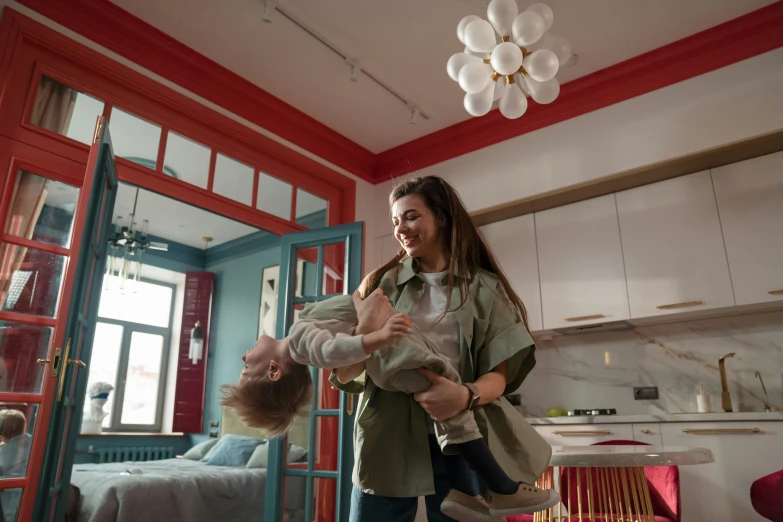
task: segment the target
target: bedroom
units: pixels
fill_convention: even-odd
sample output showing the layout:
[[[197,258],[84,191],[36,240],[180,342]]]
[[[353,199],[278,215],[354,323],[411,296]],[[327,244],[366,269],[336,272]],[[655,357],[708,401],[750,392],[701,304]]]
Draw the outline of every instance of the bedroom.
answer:
[[[281,334],[305,302],[355,288],[362,275],[399,249],[389,226],[387,196],[396,178],[414,173],[439,175],[454,185],[491,241],[532,316],[531,329],[541,348],[538,368],[519,393],[520,411],[546,433],[547,410],[607,406],[642,416],[691,412],[696,378],[714,395],[722,393],[713,344],[702,346],[677,328],[713,332],[732,354],[726,385],[749,413],[766,403],[772,414],[740,422],[738,429],[782,430],[779,346],[780,294],[777,286],[779,206],[752,205],[738,216],[766,225],[738,227],[745,243],[762,236],[742,233],[747,227],[764,231],[763,239],[738,249],[766,262],[745,275],[765,288],[762,297],[740,304],[735,267],[723,267],[718,285],[728,301],[700,310],[657,310],[660,304],[702,306],[703,297],[661,296],[652,308],[656,327],[635,323],[619,226],[621,193],[702,173],[696,193],[712,193],[716,249],[684,256],[708,266],[731,261],[730,239],[718,219],[718,169],[781,156],[783,2],[767,0],[703,0],[651,3],[644,0],[601,0],[597,5],[551,0],[557,32],[570,39],[576,56],[562,67],[560,98],[546,105],[532,103],[524,116],[511,122],[499,111],[471,120],[462,102],[465,94],[447,73],[448,57],[463,49],[454,30],[466,15],[486,17],[488,0],[402,0],[397,10],[385,2],[337,0],[331,9],[316,0],[239,0],[228,10],[209,0],[68,0],[0,0],[0,298],[0,403],[7,456],[19,447],[0,477],[0,502],[5,520],[54,520],[110,510],[132,509],[147,497],[145,477],[171,472],[170,484],[217,491],[227,469],[180,457],[205,454],[207,445],[249,434],[219,406],[218,386],[236,378],[240,357],[262,330]],[[235,478],[257,520],[347,521],[351,488],[351,429],[356,400],[323,384],[312,414],[287,441],[247,442],[247,461]],[[757,477],[731,459],[768,466],[763,436],[737,441],[718,460],[717,469],[742,469],[716,487],[744,492]],[[683,496],[692,517],[718,520],[733,509],[747,520],[755,516],[748,495],[711,504],[696,494]],[[608,274],[582,272],[583,266],[611,267],[612,313],[606,312],[592,284]],[[668,342],[683,343],[689,359],[670,377],[659,369]],[[603,327],[607,316],[621,317],[624,329],[590,336],[565,329]],[[601,198],[604,220],[595,228],[583,203]],[[133,212],[135,252],[122,261],[128,241],[121,229]],[[670,292],[689,287],[694,273],[672,271]],[[658,400],[636,400],[635,387],[667,389]],[[672,418],[643,428],[657,432],[677,425]],[[778,197],[783,189],[770,177],[763,192]],[[707,472],[682,473],[693,488]],[[177,503],[195,510],[200,504],[185,494]],[[570,266],[544,262],[546,256],[573,260]],[[307,34],[309,28],[348,57]],[[633,429],[618,418],[614,434]],[[761,336],[763,349],[742,347]],[[754,372],[766,381],[766,402]],[[265,461],[262,473],[246,464]],[[714,314],[732,316],[727,327]],[[694,227],[669,227],[682,235]],[[95,501],[116,496],[129,502]],[[562,280],[573,284],[558,295]]]

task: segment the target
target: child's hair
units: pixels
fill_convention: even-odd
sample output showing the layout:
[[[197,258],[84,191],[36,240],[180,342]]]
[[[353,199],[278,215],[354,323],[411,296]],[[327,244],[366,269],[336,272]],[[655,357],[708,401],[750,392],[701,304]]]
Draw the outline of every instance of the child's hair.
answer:
[[[304,416],[313,396],[313,386],[308,365],[292,364],[278,381],[271,381],[267,375],[248,380],[242,384],[221,385],[221,404],[234,410],[240,418],[247,426],[259,429],[271,437],[282,435],[288,431],[297,417]]]
[[[20,435],[25,432],[27,423],[25,416],[21,411],[10,409],[6,409],[1,411],[0,412],[0,435],[4,440],[9,440]]]

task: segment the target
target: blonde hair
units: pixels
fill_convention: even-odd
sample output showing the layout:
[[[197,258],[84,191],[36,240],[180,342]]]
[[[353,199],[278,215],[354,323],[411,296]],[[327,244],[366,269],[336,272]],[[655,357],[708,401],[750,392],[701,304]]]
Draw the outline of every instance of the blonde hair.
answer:
[[[8,440],[18,436],[25,432],[27,425],[26,417],[21,411],[9,409],[0,411],[0,437]]]
[[[293,364],[278,381],[272,381],[267,375],[246,381],[242,384],[221,385],[221,404],[234,410],[240,418],[247,426],[259,429],[271,437],[278,436],[286,433],[297,418],[305,415],[312,399],[313,389],[309,368],[305,365]]]

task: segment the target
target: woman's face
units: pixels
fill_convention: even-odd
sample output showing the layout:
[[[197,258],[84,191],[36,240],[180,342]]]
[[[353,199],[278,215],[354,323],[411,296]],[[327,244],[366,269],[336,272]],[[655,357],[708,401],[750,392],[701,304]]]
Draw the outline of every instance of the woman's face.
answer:
[[[392,217],[395,237],[409,256],[416,258],[424,258],[442,253],[445,249],[442,237],[442,228],[434,214],[426,204],[423,198],[417,194],[410,194],[399,199],[392,205]]]

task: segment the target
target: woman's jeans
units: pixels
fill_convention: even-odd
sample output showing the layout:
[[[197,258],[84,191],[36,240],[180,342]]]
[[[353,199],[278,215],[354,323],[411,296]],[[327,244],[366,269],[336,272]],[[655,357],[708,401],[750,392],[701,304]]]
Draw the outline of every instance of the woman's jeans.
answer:
[[[450,488],[456,486],[453,479],[458,478],[469,483],[470,489],[476,492],[476,486],[471,473],[467,465],[461,457],[456,455],[443,455],[434,435],[430,435],[429,440],[435,488],[435,494],[425,497],[428,522],[454,522],[452,518],[445,516],[440,510],[440,505]],[[361,492],[354,487],[352,492],[350,512],[350,522],[414,522],[417,510],[418,502],[417,497],[384,497]]]

